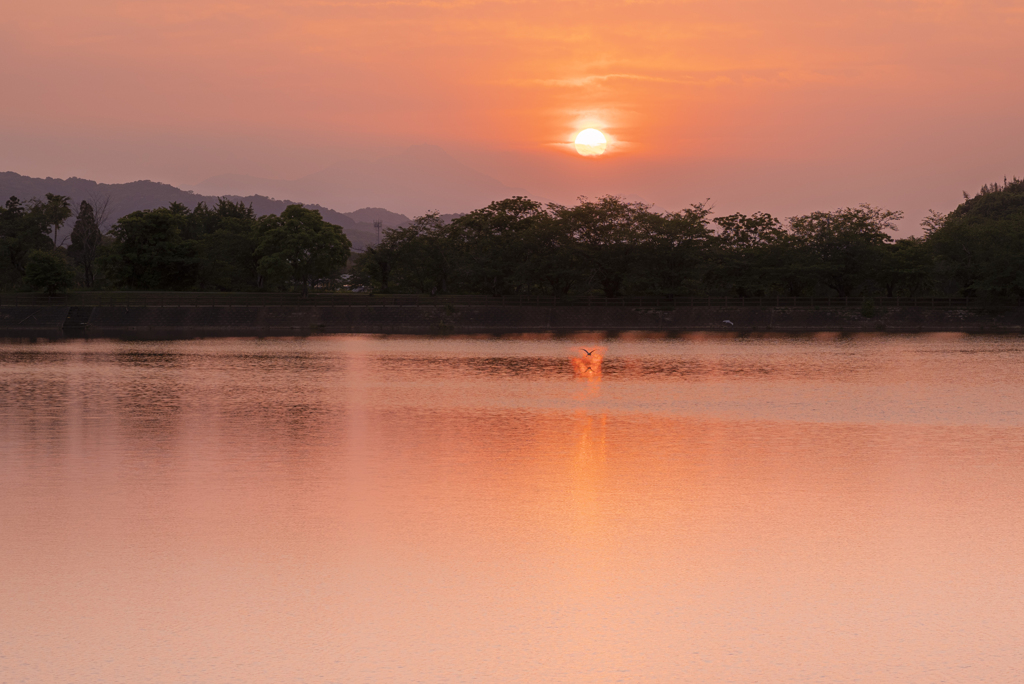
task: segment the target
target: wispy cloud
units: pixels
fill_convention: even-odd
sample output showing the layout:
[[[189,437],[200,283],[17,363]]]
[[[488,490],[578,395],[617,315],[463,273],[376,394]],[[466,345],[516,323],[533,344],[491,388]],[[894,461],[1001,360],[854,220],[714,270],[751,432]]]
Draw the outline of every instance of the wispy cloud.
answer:
[[[658,83],[683,83],[681,80],[657,76],[625,73],[614,73],[583,76],[570,78],[546,78],[511,80],[507,83],[522,85],[537,85],[557,87],[583,87],[615,80],[625,80],[642,81]]]

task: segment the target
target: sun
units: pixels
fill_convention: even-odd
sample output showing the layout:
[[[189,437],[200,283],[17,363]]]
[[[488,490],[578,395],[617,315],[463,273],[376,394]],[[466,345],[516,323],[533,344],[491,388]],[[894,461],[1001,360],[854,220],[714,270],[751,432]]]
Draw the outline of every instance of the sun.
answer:
[[[605,152],[607,145],[607,141],[604,135],[598,129],[588,128],[580,132],[575,139],[575,147],[577,152],[583,156],[600,156]]]

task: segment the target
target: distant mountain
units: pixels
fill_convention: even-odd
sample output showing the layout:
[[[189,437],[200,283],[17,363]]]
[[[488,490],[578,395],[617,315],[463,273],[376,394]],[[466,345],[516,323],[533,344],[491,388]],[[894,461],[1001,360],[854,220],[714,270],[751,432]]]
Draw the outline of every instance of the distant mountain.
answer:
[[[47,192],[71,197],[72,208],[76,210],[82,200],[88,201],[95,206],[107,201],[107,217],[102,227],[105,231],[121,217],[135,211],[166,206],[173,202],[178,202],[192,209],[201,202],[214,207],[219,197],[253,206],[256,215],[279,214],[288,206],[297,202],[289,200],[280,200],[257,194],[240,194],[206,195],[180,189],[167,184],[150,181],[139,181],[121,184],[105,184],[78,178],[58,179],[49,177],[44,179],[28,177],[12,172],[0,172],[0,203],[6,202],[7,198],[15,196],[24,201],[34,198],[43,198]],[[362,209],[347,215],[317,204],[305,204],[311,208],[319,210],[326,221],[342,227],[356,249],[360,250],[376,241],[377,235],[373,220],[382,220],[385,227],[397,227],[411,222],[407,216],[382,209]],[[68,236],[73,225],[73,220],[68,220],[58,239]]]
[[[417,145],[400,154],[372,161],[352,161],[339,163],[316,173],[294,180],[273,180],[241,175],[221,175],[203,181],[193,189],[207,195],[242,195],[257,194],[325,205],[348,211],[367,206],[388,206],[406,216],[422,215],[429,211],[452,212],[465,212],[485,206],[495,200],[526,194],[524,190],[506,186],[495,179],[463,165],[437,146]]]
[[[396,227],[407,223],[411,220],[405,215],[392,212],[382,208],[375,208],[369,207],[346,213],[346,215],[359,223],[364,223],[371,224],[378,219],[386,226]]]

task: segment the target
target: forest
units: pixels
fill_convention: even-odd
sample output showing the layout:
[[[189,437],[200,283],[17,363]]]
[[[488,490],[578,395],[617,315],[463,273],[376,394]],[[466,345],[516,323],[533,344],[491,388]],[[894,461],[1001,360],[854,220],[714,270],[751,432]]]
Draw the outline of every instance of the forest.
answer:
[[[283,292],[338,291],[385,293],[588,296],[790,296],[887,297],[962,296],[1016,304],[1024,299],[1024,179],[987,185],[947,215],[932,213],[923,222],[923,237],[896,237],[901,212],[863,205],[780,219],[762,212],[715,216],[709,203],[695,204],[680,212],[660,213],[643,204],[608,196],[567,207],[514,196],[447,221],[437,214],[422,215],[405,227],[385,228],[378,243],[354,254],[342,228],[325,222],[318,211],[294,204],[277,215],[257,217],[250,206],[221,199],[213,208],[201,203],[192,210],[181,204],[124,215],[103,235],[88,201],[75,208],[59,194],[26,201],[11,197],[0,211],[0,288],[10,291],[43,291],[53,294],[75,289]],[[74,221],[68,244],[57,243],[54,235],[67,222]]]
[[[221,199],[213,209],[201,202],[192,210],[179,203],[152,210],[135,211],[120,218],[106,234],[102,234],[94,207],[85,200],[73,212],[67,197],[47,193],[45,199],[22,202],[12,196],[0,211],[0,287],[10,290],[35,290],[54,294],[74,289],[190,291],[298,291],[306,294],[311,288],[338,289],[351,253],[351,244],[340,227],[325,222],[318,211],[295,203],[280,213],[257,217],[251,206]],[[74,219],[68,245],[58,243],[56,237],[63,223]]]

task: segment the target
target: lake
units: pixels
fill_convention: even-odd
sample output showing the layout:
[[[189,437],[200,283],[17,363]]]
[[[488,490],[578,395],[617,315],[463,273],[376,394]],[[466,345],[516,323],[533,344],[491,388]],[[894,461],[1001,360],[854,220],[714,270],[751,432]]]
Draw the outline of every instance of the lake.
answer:
[[[879,335],[479,338],[328,336],[288,339],[213,339],[169,342],[98,340],[0,342],[0,683],[617,682],[1011,682],[1024,668],[1024,341],[1020,336]]]

